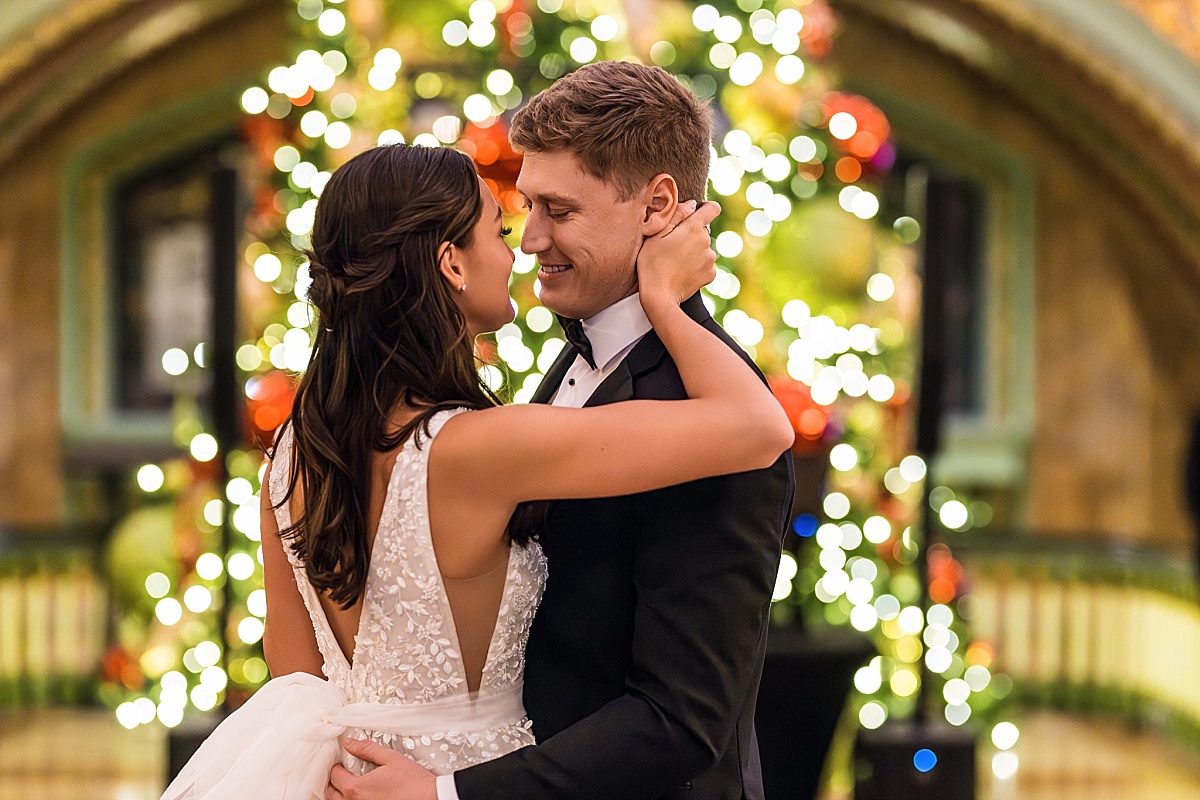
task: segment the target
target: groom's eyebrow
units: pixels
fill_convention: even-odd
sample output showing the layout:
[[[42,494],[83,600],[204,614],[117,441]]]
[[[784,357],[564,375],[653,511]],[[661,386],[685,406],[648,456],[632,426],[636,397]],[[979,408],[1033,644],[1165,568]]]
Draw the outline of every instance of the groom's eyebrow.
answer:
[[[519,193],[527,200],[531,200],[548,205],[553,204],[574,207],[578,205],[577,200],[553,193],[537,193],[527,194],[519,189]]]

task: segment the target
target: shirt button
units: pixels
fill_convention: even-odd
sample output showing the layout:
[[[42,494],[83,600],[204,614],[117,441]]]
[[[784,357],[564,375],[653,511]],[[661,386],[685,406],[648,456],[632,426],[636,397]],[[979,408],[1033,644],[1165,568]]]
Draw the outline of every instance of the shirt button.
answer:
[[[568,378],[568,383],[570,386],[574,386],[576,382],[574,378],[570,378],[569,380]]]

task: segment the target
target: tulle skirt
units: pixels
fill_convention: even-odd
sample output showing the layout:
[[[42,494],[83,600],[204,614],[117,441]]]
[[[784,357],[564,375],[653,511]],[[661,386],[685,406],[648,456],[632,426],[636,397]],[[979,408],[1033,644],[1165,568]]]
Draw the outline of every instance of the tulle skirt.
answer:
[[[342,755],[341,738],[352,729],[421,737],[437,734],[486,730],[516,723],[525,718],[520,685],[497,694],[457,696],[421,705],[350,703],[337,685],[303,672],[272,679],[215,729],[164,793],[163,800],[230,800],[237,797],[265,800],[322,800],[332,768]]]

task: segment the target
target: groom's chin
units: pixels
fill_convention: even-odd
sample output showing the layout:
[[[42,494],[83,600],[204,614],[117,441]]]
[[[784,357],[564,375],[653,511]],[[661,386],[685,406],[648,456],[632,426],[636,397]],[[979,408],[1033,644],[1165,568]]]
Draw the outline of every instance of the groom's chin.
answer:
[[[585,298],[579,296],[578,292],[572,290],[561,283],[553,286],[548,286],[543,283],[538,296],[541,304],[556,314],[567,318],[580,319],[587,318],[579,314],[586,305]]]

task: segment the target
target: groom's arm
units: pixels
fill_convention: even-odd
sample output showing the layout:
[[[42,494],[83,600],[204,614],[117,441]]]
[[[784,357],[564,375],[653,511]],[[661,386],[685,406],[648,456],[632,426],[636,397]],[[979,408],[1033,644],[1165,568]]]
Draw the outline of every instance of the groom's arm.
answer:
[[[640,495],[635,581],[638,595],[632,656],[625,694],[569,728],[539,744],[454,774],[460,800],[506,797],[525,800],[658,798],[713,766],[730,745],[738,716],[761,669],[762,635],[778,568],[780,543],[791,496],[790,460],[785,457],[768,470],[712,478]]]

